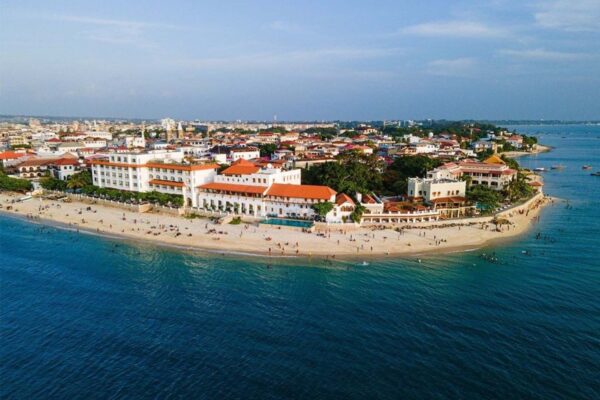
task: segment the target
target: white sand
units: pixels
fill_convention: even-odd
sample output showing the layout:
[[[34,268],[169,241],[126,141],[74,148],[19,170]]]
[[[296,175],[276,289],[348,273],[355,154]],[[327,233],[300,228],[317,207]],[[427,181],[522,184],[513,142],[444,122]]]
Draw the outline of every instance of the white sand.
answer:
[[[499,154],[504,155],[508,157],[515,158],[527,155],[532,155],[551,151],[551,147],[538,144],[536,147],[536,149],[530,152],[524,151],[510,151],[501,153]]]
[[[512,225],[501,227],[502,231],[498,232],[494,224],[488,223],[487,229],[479,222],[474,226],[432,227],[430,223],[420,223],[418,229],[405,229],[401,234],[390,228],[378,229],[362,227],[346,233],[332,231],[321,235],[303,232],[299,229],[264,225],[217,225],[206,219],[188,219],[171,215],[147,213],[142,214],[111,207],[75,202],[67,203],[36,198],[23,202],[11,204],[11,200],[19,199],[19,194],[0,193],[1,212],[33,217],[41,222],[52,221],[68,225],[73,228],[110,235],[119,235],[127,238],[157,242],[164,245],[181,246],[229,252],[233,251],[272,255],[358,257],[381,255],[406,255],[430,252],[447,252],[480,247],[491,242],[514,237],[523,233],[534,223],[542,206],[550,201],[540,196],[517,209],[504,213]],[[474,222],[466,219],[458,221],[445,221],[444,224]],[[491,221],[491,218],[478,218],[476,221]],[[93,211],[87,211],[86,207],[91,207]],[[9,212],[7,206],[13,206]],[[208,233],[215,229],[217,233]]]

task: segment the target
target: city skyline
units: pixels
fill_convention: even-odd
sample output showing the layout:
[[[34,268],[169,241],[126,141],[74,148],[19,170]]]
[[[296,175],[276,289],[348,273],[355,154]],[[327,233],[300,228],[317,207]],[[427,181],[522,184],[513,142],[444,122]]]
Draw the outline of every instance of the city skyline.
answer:
[[[591,0],[521,2],[497,0],[471,5],[466,2],[444,3],[396,2],[382,1],[370,6],[357,2],[305,2],[297,6],[264,1],[249,5],[241,3],[224,5],[216,3],[134,4],[97,2],[75,5],[65,2],[46,3],[33,1],[5,3],[1,16],[0,113],[5,114],[84,116],[107,116],[119,118],[159,118],[166,115],[179,119],[232,120],[271,120],[275,114],[281,120],[374,120],[397,119],[599,119],[600,87],[596,66],[600,58],[600,3]]]

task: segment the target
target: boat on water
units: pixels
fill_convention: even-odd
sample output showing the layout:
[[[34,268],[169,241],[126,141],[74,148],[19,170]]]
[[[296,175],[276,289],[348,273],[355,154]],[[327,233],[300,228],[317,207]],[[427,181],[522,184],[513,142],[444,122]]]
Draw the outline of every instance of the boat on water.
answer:
[[[546,168],[542,167],[537,167],[533,169],[534,171],[539,172],[545,172],[546,170]]]
[[[596,171],[598,172],[591,173],[591,176],[600,176],[600,171]]]
[[[588,170],[592,169],[592,166],[590,165],[586,165],[582,166],[583,171],[584,170]]]
[[[551,166],[551,169],[556,170],[561,170],[565,168],[564,165],[560,164],[556,164]]]

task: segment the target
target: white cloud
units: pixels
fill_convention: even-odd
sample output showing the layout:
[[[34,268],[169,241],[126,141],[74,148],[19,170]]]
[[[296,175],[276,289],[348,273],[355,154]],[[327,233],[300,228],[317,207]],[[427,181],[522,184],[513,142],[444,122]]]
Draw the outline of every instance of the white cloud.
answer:
[[[580,59],[589,58],[590,54],[554,51],[551,51],[540,48],[536,49],[528,49],[522,50],[506,49],[498,50],[498,54],[522,59],[556,61],[572,61]]]
[[[591,32],[593,31],[600,32],[600,0],[552,0],[539,3],[538,10],[534,15],[537,24],[545,28],[558,29],[576,32]]]
[[[442,59],[434,60],[428,63],[426,71],[430,74],[434,75],[462,77],[467,76],[473,73],[477,64],[477,60],[474,58],[468,58]]]
[[[159,28],[175,30],[182,30],[186,29],[185,27],[176,25],[144,21],[109,19],[105,19],[81,16],[63,15],[58,15],[51,18],[51,19],[60,21],[77,23],[89,25],[118,27],[136,30],[140,30],[144,28]]]
[[[399,54],[403,51],[398,48],[326,48],[322,49],[303,50],[283,52],[270,52],[249,54],[231,55],[220,57],[207,57],[200,59],[190,60],[185,62],[186,65],[191,65],[197,68],[205,69],[216,68],[246,68],[259,67],[264,68],[282,66],[289,66],[291,67],[313,63],[318,63],[330,61],[370,59],[389,57]]]
[[[106,19],[82,16],[64,15],[56,15],[49,18],[52,20],[76,24],[86,28],[81,32],[87,39],[100,42],[123,45],[130,45],[142,48],[155,48],[155,44],[150,41],[146,38],[146,34],[151,28],[153,31],[160,30],[188,30],[188,28],[182,26],[160,23],[144,21],[111,19]]]
[[[431,22],[410,26],[402,29],[399,33],[430,37],[450,37],[473,38],[486,38],[503,37],[508,36],[508,32],[503,29],[488,26],[480,22],[462,21],[435,22]]]

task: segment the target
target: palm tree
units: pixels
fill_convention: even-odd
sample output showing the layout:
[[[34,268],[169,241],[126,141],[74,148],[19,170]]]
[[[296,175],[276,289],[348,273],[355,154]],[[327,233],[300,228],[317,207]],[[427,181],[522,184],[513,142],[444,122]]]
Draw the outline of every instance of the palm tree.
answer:
[[[67,183],[67,188],[72,189],[79,189],[92,184],[91,174],[87,171],[83,171],[78,173],[71,176]]]

